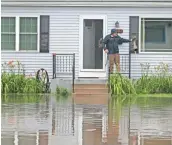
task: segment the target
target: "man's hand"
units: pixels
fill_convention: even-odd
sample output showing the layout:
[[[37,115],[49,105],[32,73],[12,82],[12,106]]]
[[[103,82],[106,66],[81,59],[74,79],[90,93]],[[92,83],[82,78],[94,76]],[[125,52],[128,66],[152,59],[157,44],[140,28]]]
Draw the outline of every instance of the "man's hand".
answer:
[[[108,49],[103,50],[106,52],[104,53],[108,53]]]

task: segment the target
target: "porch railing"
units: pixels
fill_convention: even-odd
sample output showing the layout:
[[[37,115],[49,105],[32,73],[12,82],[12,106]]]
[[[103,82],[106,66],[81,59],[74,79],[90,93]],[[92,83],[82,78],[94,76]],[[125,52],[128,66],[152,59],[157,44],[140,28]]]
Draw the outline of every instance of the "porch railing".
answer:
[[[67,76],[72,75],[72,89],[74,93],[75,74],[75,53],[71,54],[59,54],[53,53],[53,79],[58,77],[59,76]]]

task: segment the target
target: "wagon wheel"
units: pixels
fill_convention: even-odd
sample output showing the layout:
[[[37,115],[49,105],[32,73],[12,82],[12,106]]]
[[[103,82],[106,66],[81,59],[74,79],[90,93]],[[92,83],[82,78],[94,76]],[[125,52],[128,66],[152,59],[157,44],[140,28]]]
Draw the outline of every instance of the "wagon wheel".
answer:
[[[47,71],[45,69],[41,68],[41,69],[37,71],[37,73],[36,77],[38,81],[42,82],[42,83],[44,86],[44,90],[46,93],[49,89],[49,77]]]

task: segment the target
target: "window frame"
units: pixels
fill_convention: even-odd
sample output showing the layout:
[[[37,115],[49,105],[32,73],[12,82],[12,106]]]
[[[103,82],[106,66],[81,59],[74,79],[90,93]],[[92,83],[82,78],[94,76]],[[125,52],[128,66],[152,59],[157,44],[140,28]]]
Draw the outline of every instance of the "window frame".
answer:
[[[16,27],[15,30],[15,50],[2,50],[2,47],[1,50],[3,52],[12,52],[16,51]],[[4,15],[6,16],[2,15],[1,14],[1,19],[2,17],[9,18],[14,18],[15,17],[15,27],[16,25],[16,17],[15,16],[10,16]],[[1,36],[3,34],[1,31]],[[2,41],[2,38],[1,39]]]
[[[16,27],[15,29],[16,33],[15,33],[16,35],[15,42],[16,40],[15,45],[15,49],[14,51],[12,50],[1,50],[2,52],[40,52],[40,16],[38,15],[14,15],[8,14],[10,15],[1,15],[1,17],[15,17],[15,23]],[[28,17],[32,17],[37,18],[37,50],[20,50],[19,46],[20,42],[19,43],[20,37],[20,18],[22,17],[26,18]]]
[[[142,49],[143,51],[143,48],[141,46],[141,35],[144,35],[142,34],[141,33],[142,30],[141,29],[142,19],[151,18],[153,19],[158,18],[156,19],[160,18],[159,19],[163,18],[172,19],[172,16],[170,15],[164,15],[166,16],[162,15],[154,15],[146,16],[142,15],[144,16],[139,16],[139,45],[138,50],[139,48],[138,53],[141,54],[172,54],[172,52],[144,52],[140,50]],[[165,27],[165,29],[165,34],[167,31]],[[164,43],[160,43],[158,44],[162,44]]]

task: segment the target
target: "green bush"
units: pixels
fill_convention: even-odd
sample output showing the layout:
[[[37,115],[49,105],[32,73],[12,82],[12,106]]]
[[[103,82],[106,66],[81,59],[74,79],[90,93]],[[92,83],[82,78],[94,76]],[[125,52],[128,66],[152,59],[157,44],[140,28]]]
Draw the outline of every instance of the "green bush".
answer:
[[[172,75],[170,71],[169,67],[167,64],[161,63],[161,64],[155,67],[154,70],[155,71],[150,71],[150,65],[148,64],[144,64],[146,65],[141,64],[142,70],[142,76],[140,79],[133,81],[132,82],[129,78],[125,77],[118,73],[113,74],[110,78],[110,86],[112,95],[118,95],[137,94],[145,94],[168,93],[172,93]]]
[[[56,96],[61,97],[67,97],[71,94],[70,93],[66,88],[64,88],[57,86],[56,89]]]
[[[151,71],[150,70],[149,64],[143,65],[142,63],[142,77],[135,82],[135,88],[138,94],[147,94],[164,93],[172,93],[172,76],[168,65],[163,63],[159,63],[161,64],[155,67],[153,72]],[[148,66],[147,69],[145,69],[146,67],[144,66]]]
[[[136,94],[136,92],[132,82],[130,79],[124,76],[123,76],[119,73],[114,73],[116,74],[112,74],[110,77],[110,83],[111,93],[114,95],[121,95],[132,94]]]
[[[26,77],[24,74],[25,71],[24,70],[23,65],[19,62],[17,60],[17,63],[13,61],[8,62],[10,63],[6,63],[2,64],[3,69],[1,76],[1,92],[2,94],[13,93],[42,93],[44,89],[44,86],[42,82],[36,79],[36,77],[31,77],[33,76]]]

